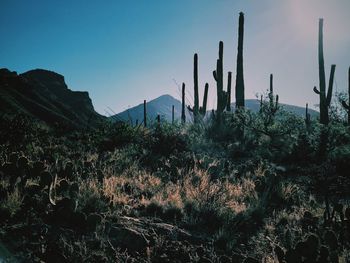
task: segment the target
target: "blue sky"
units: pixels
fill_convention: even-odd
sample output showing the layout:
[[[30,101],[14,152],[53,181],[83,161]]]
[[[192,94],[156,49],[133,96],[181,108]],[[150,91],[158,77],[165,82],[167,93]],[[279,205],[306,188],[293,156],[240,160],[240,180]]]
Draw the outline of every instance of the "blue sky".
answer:
[[[339,92],[347,88],[347,71],[350,64],[350,32],[348,28],[350,24],[350,0],[283,0],[149,0],[109,1],[77,0],[73,1],[63,0],[58,1],[50,0],[0,0],[0,66],[21,73],[34,68],[40,68],[52,70],[64,75],[68,86],[73,90],[85,90],[89,92],[96,110],[102,114],[109,107],[118,112],[140,103],[145,99],[149,100],[163,94],[170,94],[179,99],[179,91],[174,81],[187,84],[189,100],[193,91],[193,55],[196,51],[199,56],[199,73],[200,95],[202,96],[205,82],[210,83],[209,102],[210,106],[215,106],[216,94],[212,72],[215,67],[219,40],[224,41],[224,70],[235,72],[237,40],[238,15],[241,10],[245,13],[244,66],[247,98],[255,98],[255,94],[263,92],[268,88],[269,74],[274,73],[275,90],[280,96],[282,102],[303,106],[307,102],[313,105],[318,103],[318,97],[312,91],[313,86],[318,84],[317,43],[318,17],[324,17],[324,45],[327,79],[331,64],[336,64],[336,88]]]

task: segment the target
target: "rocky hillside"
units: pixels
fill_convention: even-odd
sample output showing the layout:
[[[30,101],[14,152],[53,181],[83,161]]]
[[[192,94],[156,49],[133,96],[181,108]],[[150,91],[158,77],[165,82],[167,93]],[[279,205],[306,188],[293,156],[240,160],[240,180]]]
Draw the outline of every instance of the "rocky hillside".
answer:
[[[28,115],[43,121],[49,124],[53,124],[57,123],[72,126],[83,127],[89,125],[95,125],[104,119],[104,117],[95,112],[90,98],[88,92],[73,91],[68,88],[66,84],[63,76],[54,72],[40,69],[32,70],[22,74],[18,74],[7,69],[0,69],[0,113],[10,115],[20,113]]]

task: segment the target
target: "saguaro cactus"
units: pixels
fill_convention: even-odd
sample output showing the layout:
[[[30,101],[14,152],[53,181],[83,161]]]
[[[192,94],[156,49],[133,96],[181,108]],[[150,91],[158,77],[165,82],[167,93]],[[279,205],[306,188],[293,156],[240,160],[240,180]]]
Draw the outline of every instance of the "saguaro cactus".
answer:
[[[199,114],[203,117],[205,116],[207,108],[207,100],[208,94],[209,84],[207,83],[206,82],[205,87],[203,99],[203,103],[202,107],[199,108]]]
[[[175,118],[174,114],[175,116],[175,108],[174,110],[175,106],[173,104],[172,107],[172,124],[174,124]]]
[[[147,111],[146,104],[146,100],[144,100],[144,127],[147,127]]]
[[[194,106],[191,108],[189,105],[188,108],[192,113],[193,111],[194,121],[195,123],[198,122],[199,108],[199,102],[198,83],[198,55],[196,54],[194,54],[194,69],[193,73],[194,83]]]
[[[182,83],[182,110],[181,119],[182,123],[185,123],[186,121],[185,106],[185,83]]]
[[[333,88],[334,76],[336,65],[332,65],[331,68],[329,83],[328,87],[328,91],[326,93],[326,82],[324,62],[323,45],[323,19],[319,19],[319,24],[318,47],[318,51],[319,73],[319,90],[314,86],[314,92],[320,96],[320,123],[328,126],[329,120],[329,114],[328,110],[331,102]]]
[[[227,102],[226,111],[230,112],[231,110],[231,88],[232,76],[232,72],[228,72],[228,77],[227,92]]]
[[[273,74],[270,74],[270,90],[269,95],[270,111],[273,116],[277,111],[279,107],[278,104],[279,99],[279,95],[274,96],[273,89]]]
[[[238,39],[238,46],[237,63],[236,84],[235,94],[236,98],[236,108],[244,108],[245,104],[244,87],[243,63],[243,47],[244,27],[244,13],[240,12],[239,17]]]
[[[213,76],[216,82],[217,86],[217,113],[216,115],[218,119],[221,118],[221,114],[224,110],[227,104],[227,94],[223,89],[223,43],[224,42],[220,41],[219,46],[219,59],[217,59],[216,71],[213,71]]]
[[[348,103],[345,103],[347,102],[343,100],[342,103],[341,101],[343,107],[344,107],[347,112],[348,118],[348,125],[350,125],[350,68],[349,66],[348,77]]]
[[[305,118],[305,123],[307,131],[309,131],[311,126],[311,116],[309,112],[308,111],[308,103],[306,103]]]

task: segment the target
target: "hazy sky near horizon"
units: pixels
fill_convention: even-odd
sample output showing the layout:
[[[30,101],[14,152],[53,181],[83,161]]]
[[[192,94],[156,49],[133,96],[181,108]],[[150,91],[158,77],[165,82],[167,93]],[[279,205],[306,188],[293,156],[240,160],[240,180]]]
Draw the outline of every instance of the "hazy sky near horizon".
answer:
[[[263,92],[269,87],[269,74],[274,73],[274,87],[282,102],[302,106],[307,102],[311,105],[318,104],[318,97],[312,90],[318,83],[317,43],[318,21],[320,17],[324,17],[324,45],[326,76],[328,81],[331,63],[337,65],[335,76],[335,90],[342,91],[347,89],[347,74],[350,63],[350,0],[344,0],[186,0],[135,0],[131,1],[39,0],[1,0],[0,5],[0,66],[20,73],[36,68],[52,70],[63,75],[69,87],[73,90],[85,90],[89,92],[96,110],[102,114],[109,107],[118,112],[140,103],[145,99],[149,100],[164,94],[170,94],[180,99],[179,85],[185,81],[190,102],[193,91],[193,55],[198,52],[199,60],[199,72],[200,98],[202,98],[205,82],[209,83],[209,107],[216,105],[216,88],[212,73],[215,68],[218,54],[218,44],[220,40],[224,41],[224,58],[225,84],[227,80],[227,71],[233,71],[233,91],[235,81],[236,67],[238,16],[240,11],[245,12],[244,71],[246,91],[246,98],[255,98],[255,94]]]

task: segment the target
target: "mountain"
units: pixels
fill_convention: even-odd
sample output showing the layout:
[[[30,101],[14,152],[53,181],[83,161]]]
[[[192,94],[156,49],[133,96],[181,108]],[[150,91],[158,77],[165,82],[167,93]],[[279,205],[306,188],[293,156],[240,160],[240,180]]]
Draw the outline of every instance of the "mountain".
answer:
[[[26,114],[50,124],[58,123],[65,124],[76,127],[83,127],[87,125],[95,125],[102,121],[105,117],[98,114],[94,109],[90,98],[88,92],[73,91],[68,88],[62,75],[51,71],[40,69],[31,70],[22,74],[18,74],[7,69],[0,69],[0,114],[5,114],[12,115],[18,113]]]
[[[180,101],[176,99],[169,95],[163,95],[147,103],[147,114],[149,120],[155,120],[155,119],[159,113],[162,119],[170,122],[172,118],[172,105],[174,105],[175,113],[175,120],[179,120],[181,117],[181,110],[182,106]],[[137,119],[140,124],[143,120],[143,103],[110,117],[114,120],[127,121],[135,123]],[[285,104],[279,104],[287,111],[294,113],[299,116],[305,116],[305,108],[297,106]],[[246,107],[255,112],[259,111],[260,107],[260,101],[255,99],[250,99],[246,100],[245,99]],[[318,117],[318,112],[309,108],[309,112],[314,119],[317,115]],[[191,114],[186,108],[186,119],[191,121]],[[232,103],[232,108],[235,109],[235,103]]]
[[[147,112],[147,116],[148,120],[155,120],[158,114],[160,115],[162,120],[167,120],[165,121],[171,122],[172,118],[172,105],[174,105],[174,114],[175,120],[181,119],[182,105],[180,101],[176,99],[169,95],[163,95],[159,97],[146,103]],[[115,115],[110,117],[114,120],[121,121],[127,121],[131,122],[135,124],[138,119],[139,123],[143,122],[144,110],[142,102],[141,104],[119,113]],[[186,108],[186,119],[190,121],[191,117],[190,112]]]
[[[305,115],[305,107],[302,107],[288,104],[280,103],[279,102],[280,107],[281,105],[285,111],[294,113],[296,115],[304,117]],[[245,107],[255,112],[259,111],[260,107],[260,101],[256,99],[247,99],[249,100],[245,100]],[[319,114],[317,111],[310,109],[307,111],[310,113],[311,117],[316,118]],[[233,103],[231,104],[233,109],[235,108],[235,103]]]

